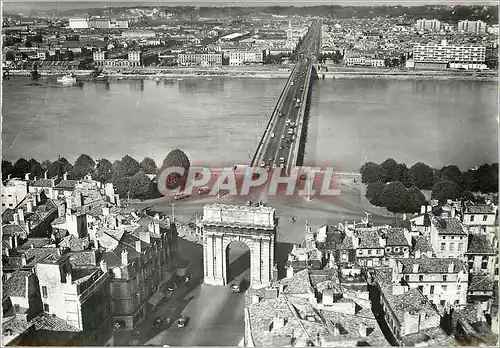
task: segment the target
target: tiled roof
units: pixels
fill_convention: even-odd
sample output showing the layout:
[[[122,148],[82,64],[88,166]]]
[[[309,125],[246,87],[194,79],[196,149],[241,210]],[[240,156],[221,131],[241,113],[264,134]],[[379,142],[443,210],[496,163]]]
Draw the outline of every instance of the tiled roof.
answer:
[[[23,239],[27,238],[28,235],[26,230],[21,226],[16,224],[7,224],[2,226],[2,231],[3,235],[16,235],[21,238]]]
[[[69,248],[72,252],[82,251],[88,248],[89,246],[89,239],[84,237],[85,238],[78,238],[73,235],[69,235],[65,237],[59,242],[59,246],[65,248]]]
[[[287,278],[282,281],[285,285],[284,294],[306,294],[311,287],[309,275],[309,271],[306,269],[296,273],[292,278]]]
[[[32,273],[28,271],[14,271],[10,276],[3,284],[3,296],[20,297],[26,297],[26,292],[27,283],[26,278],[32,275]]]
[[[468,246],[467,253],[476,254],[496,254],[495,250],[487,238],[487,235],[479,234],[470,234],[468,238]]]
[[[439,234],[456,235],[467,235],[467,233],[464,227],[460,221],[461,220],[459,220],[455,218],[443,218],[439,219],[436,219],[436,225]]]
[[[407,312],[413,311],[417,313],[425,313],[427,317],[440,315],[429,301],[421,292],[418,288],[412,288],[400,295],[393,295],[392,290],[388,287],[384,289],[383,294],[400,323],[404,323],[404,313]]]
[[[80,332],[79,329],[71,325],[64,320],[52,314],[42,313],[36,317],[31,321],[34,326],[35,330],[59,331],[72,332]]]
[[[78,182],[78,180],[62,180],[53,188],[57,189],[74,190],[75,187]]]
[[[21,245],[17,248],[21,250],[31,248],[32,245],[35,248],[40,248],[53,244],[52,239],[48,238],[41,237],[39,238],[30,237],[26,239],[26,241]]]
[[[35,182],[34,182],[32,186],[35,187],[53,187],[53,184],[51,179],[39,179]]]
[[[465,213],[472,214],[493,214],[495,213],[491,205],[483,204],[479,204],[481,205],[470,205],[466,207],[465,212]]]
[[[359,248],[381,248],[380,241],[380,237],[377,231],[360,231],[356,233],[360,240]]]
[[[471,276],[469,280],[468,291],[492,291],[494,290],[494,286],[493,281],[492,281],[490,276],[486,275],[471,275]]]
[[[75,267],[93,266],[97,266],[97,256],[95,251],[93,250],[90,250],[86,251],[70,252],[70,263]]]
[[[413,239],[413,245],[414,243],[413,250],[416,251],[420,251],[421,253],[432,252],[433,250],[432,245],[429,238],[425,236],[414,236]]]
[[[392,228],[388,230],[387,234],[387,238],[386,245],[389,246],[404,246],[408,245],[408,241],[405,236],[403,228]]]
[[[19,318],[15,316],[11,316],[9,317],[3,317],[2,320],[2,332],[5,336],[10,329],[11,336],[13,337],[23,333],[24,332],[32,325],[31,321],[29,324],[25,319]],[[8,342],[2,342],[6,344],[7,346]]]
[[[33,248],[35,249],[30,248],[23,251],[26,255],[27,262],[27,266],[31,266],[46,259],[48,256],[53,255],[59,258],[59,248],[47,247],[49,248]]]
[[[453,258],[428,258],[424,257],[419,259],[410,258],[406,258],[397,259],[397,262],[400,262],[403,266],[402,274],[406,274],[409,273],[413,273],[413,265],[418,264],[419,266],[418,273],[422,274],[423,273],[448,273],[449,264],[453,263],[454,267],[454,273],[458,273],[459,271],[464,270],[464,264],[459,259]]]

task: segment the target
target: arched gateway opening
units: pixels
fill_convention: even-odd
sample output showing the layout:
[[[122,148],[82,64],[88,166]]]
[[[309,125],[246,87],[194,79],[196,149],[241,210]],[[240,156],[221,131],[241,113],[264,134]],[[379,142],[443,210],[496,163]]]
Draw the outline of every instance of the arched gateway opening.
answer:
[[[276,229],[275,218],[275,210],[270,207],[261,207],[215,204],[204,205],[203,218],[201,222],[203,230],[204,240],[203,250],[204,254],[204,283],[212,285],[228,285],[237,276],[247,276],[252,287],[267,286],[272,280],[274,261],[275,233]]]
[[[227,283],[230,284],[232,283],[239,284],[244,288],[248,287],[250,285],[251,277],[250,271],[251,259],[251,254],[250,249],[245,243],[238,241],[234,241],[229,243],[226,249],[226,275]]]

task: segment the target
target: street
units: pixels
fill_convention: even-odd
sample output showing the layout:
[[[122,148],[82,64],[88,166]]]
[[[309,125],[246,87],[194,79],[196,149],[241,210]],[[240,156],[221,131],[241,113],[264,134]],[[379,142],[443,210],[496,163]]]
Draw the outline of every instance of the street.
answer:
[[[228,286],[210,286],[202,285],[202,279],[203,267],[201,262],[202,252],[201,246],[181,239],[179,243],[179,250],[182,258],[191,261],[192,265],[189,271],[192,276],[190,285],[180,284],[173,297],[158,308],[138,329],[141,333],[139,343],[147,345],[196,346],[238,345],[244,334],[244,293],[231,293]],[[241,243],[232,243],[229,247],[228,253],[230,265],[229,267],[231,278],[238,277],[246,279],[248,285],[250,277],[249,271],[250,263],[248,247]],[[155,317],[167,317],[171,319],[170,325],[166,325],[162,330],[155,330],[150,327]],[[176,321],[181,315],[189,318],[187,326],[183,328],[178,328]]]

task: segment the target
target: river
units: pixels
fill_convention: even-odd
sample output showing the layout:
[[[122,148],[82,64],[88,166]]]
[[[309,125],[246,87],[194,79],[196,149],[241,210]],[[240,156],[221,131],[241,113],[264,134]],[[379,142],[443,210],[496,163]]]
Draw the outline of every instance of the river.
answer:
[[[193,162],[215,165],[231,165],[235,163],[247,163],[257,144],[284,84],[284,79],[197,78],[156,82],[152,80],[125,80],[106,83],[85,83],[81,86],[65,87],[45,78],[35,83],[26,78],[16,77],[3,83],[3,155],[6,160],[14,161],[20,157],[53,160],[62,155],[72,162],[83,152],[95,158],[104,157],[113,161],[127,154],[139,160],[149,155],[159,163],[172,148],[182,148]],[[497,161],[497,132],[498,88],[496,83],[467,81],[411,81],[364,79],[318,80],[313,86],[305,162],[333,165],[344,171],[358,170],[363,161],[381,162],[389,156],[410,166],[419,160],[436,167],[454,163],[463,168],[478,164]]]

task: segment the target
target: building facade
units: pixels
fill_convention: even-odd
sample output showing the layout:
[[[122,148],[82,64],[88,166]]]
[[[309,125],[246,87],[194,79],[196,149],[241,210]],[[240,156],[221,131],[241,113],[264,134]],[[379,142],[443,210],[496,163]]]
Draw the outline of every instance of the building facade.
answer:
[[[183,53],[179,53],[178,58],[178,66],[222,66],[222,53],[214,52],[185,52]]]
[[[432,20],[426,19],[419,19],[421,20],[417,20],[416,25],[417,30],[422,31],[432,31],[436,32],[441,30],[442,28],[442,24],[439,20],[433,19]]]
[[[231,50],[228,52],[229,60],[229,65],[232,66],[248,65],[253,64],[262,64],[264,60],[264,50],[257,49],[255,50],[247,49],[249,50]]]
[[[423,257],[419,259],[415,258],[401,259],[391,259],[390,263],[393,274],[392,278],[394,283],[402,281],[409,286],[410,289],[417,288],[428,298],[431,303],[444,307],[450,306],[457,307],[465,306],[467,301],[468,273],[465,264],[459,260],[454,258],[429,258]]]
[[[76,269],[71,266],[69,254],[58,256],[51,255],[36,265],[36,272],[38,277],[44,312],[57,316],[85,333],[85,343],[91,345],[97,345],[108,340],[112,333],[111,320],[110,293],[110,273],[101,269],[89,268]]]
[[[458,22],[457,30],[460,32],[482,33],[486,32],[487,28],[487,24],[484,22],[480,20],[476,21],[472,21],[464,20]]]
[[[426,44],[424,45],[418,44],[413,47],[413,58],[416,67],[418,63],[435,64],[451,64],[463,66],[463,65],[480,68],[484,64],[486,57],[486,46],[466,46],[448,45],[444,40],[439,44]]]

